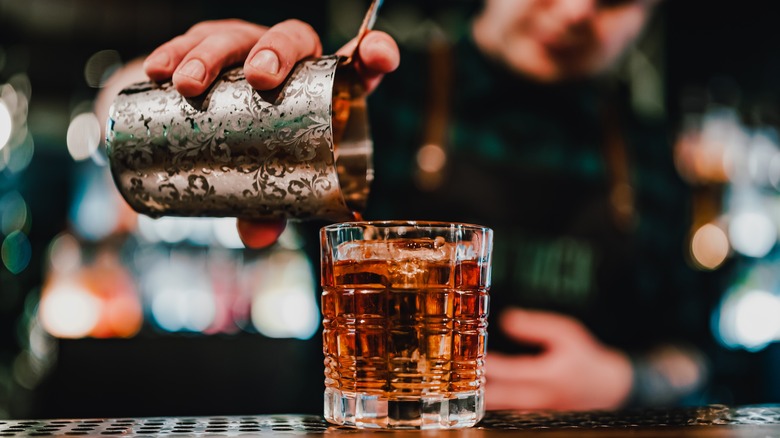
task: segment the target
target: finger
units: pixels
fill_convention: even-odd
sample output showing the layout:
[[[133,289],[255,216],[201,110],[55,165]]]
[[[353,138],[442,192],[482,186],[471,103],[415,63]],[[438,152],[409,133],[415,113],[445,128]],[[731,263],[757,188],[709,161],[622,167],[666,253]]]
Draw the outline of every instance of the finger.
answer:
[[[522,382],[528,383],[546,381],[549,377],[549,369],[543,357],[529,356],[512,356],[491,352],[488,356],[485,367],[486,377],[491,382],[501,381]]]
[[[492,383],[488,380],[485,390],[485,401],[487,410],[498,410],[502,409],[523,410],[528,410],[545,409],[554,405],[553,393],[546,387],[539,385],[530,384],[516,385],[508,385],[503,383]]]
[[[221,20],[217,21],[206,21],[196,24],[185,33],[160,46],[149,55],[144,62],[144,68],[146,73],[151,79],[159,82],[171,79],[174,73],[191,50],[208,37],[221,33],[232,33],[235,37],[247,33],[252,35],[249,41],[242,38],[228,43],[232,47],[227,50],[243,49],[246,54],[264,31],[265,27],[238,20]]]
[[[172,79],[177,90],[184,96],[193,96],[203,93],[225,67],[236,64],[245,59],[249,51],[265,31],[262,27],[254,26],[246,26],[239,22],[232,22],[214,29],[212,33],[206,37],[186,54],[174,72]]]
[[[286,226],[286,221],[282,220],[270,221],[251,221],[239,219],[237,223],[238,232],[241,239],[248,248],[264,248],[269,246],[276,242],[278,238],[284,230]]]
[[[359,47],[358,60],[356,67],[362,78],[367,92],[373,91],[379,83],[384,75],[397,69],[400,63],[400,51],[395,41],[391,36],[384,32],[378,31],[370,31],[364,38]],[[338,51],[337,53],[348,57],[354,51],[357,40],[353,39]]]
[[[160,46],[151,53],[144,61],[144,69],[147,75],[154,81],[160,82],[168,80],[172,77],[174,71],[184,57],[189,51],[203,40],[204,35],[190,33],[179,36]]]
[[[518,342],[538,345],[544,348],[550,348],[557,345],[582,342],[588,339],[585,330],[580,323],[570,317],[552,312],[512,308],[504,311],[499,318],[499,324],[501,328],[509,337]]]
[[[322,46],[318,35],[310,25],[295,19],[282,22],[270,28],[252,48],[245,64],[244,69],[247,81],[256,89],[265,90],[277,87],[284,79],[299,60],[312,56],[316,57],[322,55]]]

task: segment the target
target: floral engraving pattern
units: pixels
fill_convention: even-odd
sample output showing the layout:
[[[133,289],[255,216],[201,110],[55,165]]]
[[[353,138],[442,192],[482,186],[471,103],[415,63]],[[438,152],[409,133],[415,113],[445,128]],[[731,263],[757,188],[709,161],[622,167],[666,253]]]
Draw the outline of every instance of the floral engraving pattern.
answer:
[[[176,92],[171,83],[157,84],[147,82],[136,84],[122,91],[112,105],[107,133],[107,144],[112,173],[122,195],[136,211],[152,216],[231,216],[252,219],[277,218],[316,218],[343,220],[352,217],[342,195],[334,160],[334,148],[331,121],[333,83],[338,60],[336,55],[300,62],[280,89],[263,92],[254,91],[246,81],[241,67],[224,72],[205,95],[189,100]]]

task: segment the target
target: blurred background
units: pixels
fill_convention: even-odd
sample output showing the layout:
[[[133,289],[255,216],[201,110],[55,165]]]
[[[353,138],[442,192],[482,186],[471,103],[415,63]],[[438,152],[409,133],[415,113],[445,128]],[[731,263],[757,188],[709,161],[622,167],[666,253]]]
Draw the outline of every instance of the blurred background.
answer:
[[[151,219],[134,214],[121,200],[110,178],[92,101],[109,76],[121,66],[204,19],[236,17],[269,25],[294,16],[310,23],[327,38],[330,51],[354,35],[368,2],[357,0],[274,2],[258,6],[245,1],[103,0],[0,0],[0,418],[245,414],[276,412],[320,413],[322,384],[318,276],[309,262],[301,228],[290,225],[277,246],[260,252],[243,248],[231,219]],[[777,25],[762,1],[669,0],[660,7],[658,18],[626,64],[638,109],[675,123],[674,153],[680,173],[696,195],[687,252],[692,266],[713,276],[711,334],[721,347],[713,358],[724,371],[710,398],[725,403],[762,403],[780,400],[780,279],[777,242],[780,223],[780,149],[778,145],[780,41],[771,31]],[[480,2],[387,0],[377,25],[406,45],[423,44],[432,35],[455,35]]]

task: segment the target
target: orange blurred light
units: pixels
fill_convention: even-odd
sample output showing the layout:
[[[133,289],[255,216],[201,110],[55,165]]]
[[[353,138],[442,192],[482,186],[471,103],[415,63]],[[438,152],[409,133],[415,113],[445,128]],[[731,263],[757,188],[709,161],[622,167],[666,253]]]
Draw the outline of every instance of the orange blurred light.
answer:
[[[95,263],[82,271],[80,277],[82,281],[101,303],[101,309],[96,324],[88,335],[97,338],[105,338],[118,337],[125,338],[134,336],[140,329],[143,321],[142,309],[139,298],[136,292],[134,282],[131,276],[124,267],[120,265],[116,254],[104,252]]]
[[[88,337],[103,338],[120,337],[125,338],[134,336],[141,328],[143,321],[142,307],[131,276],[119,263],[114,254],[103,252],[92,265],[79,267],[76,271],[62,274],[53,269],[50,273],[50,277],[43,289],[39,310],[39,316],[42,327],[51,335],[60,338],[81,338]]]
[[[691,253],[694,261],[700,268],[708,270],[713,270],[719,267],[725,260],[729,253],[730,247],[727,235],[720,227],[711,223],[707,223],[698,229],[694,234],[691,243]]]
[[[53,336],[60,338],[82,338],[88,336],[97,324],[100,312],[101,302],[84,287],[76,282],[65,280],[56,280],[44,289],[39,308],[39,318],[44,329]]]
[[[690,183],[723,183],[728,181],[728,169],[730,165],[725,144],[705,140],[699,132],[684,132],[679,136],[675,145],[675,163],[680,174]]]
[[[426,144],[420,148],[417,154],[417,162],[420,169],[425,172],[438,172],[442,170],[446,162],[446,154],[442,146],[435,144]]]

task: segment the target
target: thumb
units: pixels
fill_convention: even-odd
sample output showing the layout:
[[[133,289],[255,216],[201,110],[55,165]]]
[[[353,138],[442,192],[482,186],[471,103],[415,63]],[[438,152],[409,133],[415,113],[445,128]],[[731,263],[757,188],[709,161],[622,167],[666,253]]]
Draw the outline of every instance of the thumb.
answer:
[[[536,345],[544,348],[557,344],[583,341],[584,328],[579,322],[570,317],[557,313],[545,311],[511,308],[504,311],[499,318],[499,326],[510,338],[520,343]]]
[[[384,75],[393,71],[400,65],[400,53],[398,45],[390,35],[381,31],[370,31],[364,38],[359,47],[358,61],[356,64],[356,68],[366,88],[366,92],[371,92],[377,87]],[[357,40],[355,38],[336,52],[341,55],[347,56],[355,51]]]

